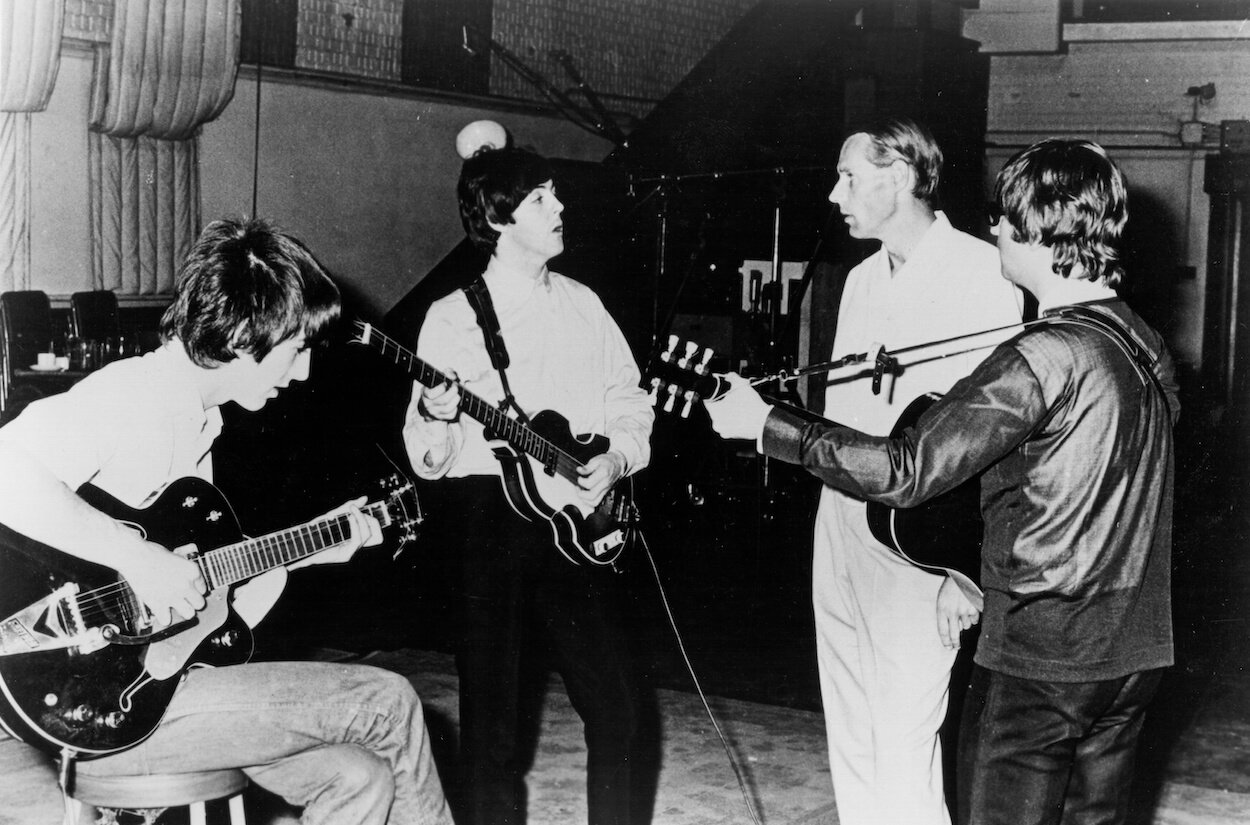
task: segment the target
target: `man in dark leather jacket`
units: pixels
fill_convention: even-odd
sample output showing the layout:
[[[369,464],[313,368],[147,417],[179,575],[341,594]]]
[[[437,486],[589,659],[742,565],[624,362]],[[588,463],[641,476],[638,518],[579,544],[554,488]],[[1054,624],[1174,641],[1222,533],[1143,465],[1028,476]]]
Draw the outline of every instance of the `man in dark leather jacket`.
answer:
[[[768,404],[734,375],[732,391],[707,408],[722,437],[755,438],[763,454],[802,465],[824,482],[849,493],[898,507],[914,506],[980,473],[985,530],[982,554],[983,626],[960,734],[957,812],[961,824],[1119,823],[1126,818],[1137,737],[1163,668],[1173,663],[1170,586],[1173,456],[1172,425],[1179,411],[1174,368],[1162,340],[1113,291],[1124,276],[1115,249],[1127,218],[1125,180],[1100,146],[1084,141],[1047,140],[1012,157],[997,178],[995,197],[1002,214],[995,225],[1004,276],[1038,298],[1042,319],[996,350],[899,438],[871,437],[837,425],[810,423]]]

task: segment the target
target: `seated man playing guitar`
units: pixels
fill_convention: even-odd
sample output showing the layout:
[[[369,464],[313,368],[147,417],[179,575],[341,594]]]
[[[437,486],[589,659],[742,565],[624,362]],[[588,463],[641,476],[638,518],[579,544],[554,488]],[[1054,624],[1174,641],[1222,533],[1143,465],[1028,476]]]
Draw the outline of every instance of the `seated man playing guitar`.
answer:
[[[545,644],[587,729],[589,822],[629,823],[630,753],[636,715],[628,653],[612,599],[611,574],[594,564],[569,564],[577,555],[559,536],[562,522],[575,522],[598,506],[616,483],[647,464],[653,413],[626,341],[596,295],[582,284],[547,269],[548,261],[563,251],[563,206],[555,193],[551,163],[531,152],[517,149],[484,150],[464,162],[458,191],[462,219],[469,237],[492,255],[478,284],[434,302],[418,336],[419,357],[459,378],[429,386],[415,382],[403,434],[416,474],[441,482],[463,538],[464,622],[459,655],[462,760],[468,785],[467,821],[480,825],[506,825],[525,821],[517,741],[525,729],[518,702],[524,663]],[[479,396],[538,428],[554,412],[565,418],[572,432],[599,435],[602,449],[559,476],[559,458],[541,461],[528,445],[477,409]],[[591,542],[588,559],[612,550],[605,544]],[[571,436],[556,455],[578,453]],[[543,439],[559,441],[549,426]]]
[[[104,776],[241,768],[256,783],[302,809],[307,823],[450,823],[418,699],[405,679],[369,667],[297,662],[184,669],[193,656],[169,654],[169,644],[209,622],[216,604],[237,593],[238,614],[252,625],[273,605],[289,567],[347,561],[359,547],[381,541],[379,522],[355,501],[299,530],[301,547],[317,549],[290,552],[235,592],[215,591],[207,581],[227,577],[211,563],[196,563],[184,547],[163,546],[149,529],[116,520],[88,502],[157,509],[176,490],[172,509],[200,513],[206,526],[233,519],[227,506],[201,506],[213,489],[211,447],[221,428],[220,406],[230,401],[255,412],[289,383],[308,378],[311,346],[340,315],[340,292],[303,244],[258,222],[218,221],[209,225],[192,248],[178,275],[175,299],[161,321],[163,345],[153,353],[112,363],[63,394],[35,402],[0,432],[0,525],[19,542],[4,576],[32,562],[53,570],[112,571],[112,586],[82,594],[72,575],[45,610],[5,611],[0,677],[6,697],[19,697],[55,663],[56,650],[36,650],[38,640],[64,633],[75,671],[72,678],[47,677],[46,707],[4,707],[0,719],[11,732],[60,756],[80,772]],[[109,698],[82,688],[83,682],[107,686],[132,649],[146,652],[132,681],[121,680]],[[102,604],[120,594],[126,598],[107,624],[87,633]],[[110,736],[146,714],[153,718],[130,743]],[[204,646],[230,648],[238,637],[225,633]],[[266,543],[252,553],[285,553],[282,544]],[[76,691],[90,697],[65,704],[63,695]],[[145,707],[163,692],[168,707]]]

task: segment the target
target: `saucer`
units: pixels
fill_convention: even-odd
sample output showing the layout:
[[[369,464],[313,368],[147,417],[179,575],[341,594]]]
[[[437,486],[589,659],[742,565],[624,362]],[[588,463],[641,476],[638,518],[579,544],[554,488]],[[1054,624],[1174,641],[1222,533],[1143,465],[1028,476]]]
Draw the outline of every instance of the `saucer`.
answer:
[[[51,366],[41,366],[37,364],[33,364],[29,366],[29,370],[40,372],[49,372],[62,371],[63,368],[55,365]]]

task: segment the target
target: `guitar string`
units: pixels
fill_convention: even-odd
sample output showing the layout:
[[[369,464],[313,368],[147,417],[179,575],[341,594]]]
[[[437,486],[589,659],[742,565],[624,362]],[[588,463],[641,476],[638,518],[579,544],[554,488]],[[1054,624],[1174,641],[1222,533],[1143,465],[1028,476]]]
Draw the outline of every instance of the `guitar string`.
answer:
[[[463,405],[472,404],[507,428],[518,431],[520,436],[503,439],[521,447],[532,455],[536,445],[555,455],[555,470],[567,480],[576,482],[575,468],[584,463],[545,437],[475,394],[462,389]],[[362,336],[361,343],[369,344],[372,338],[377,337],[382,354],[386,357],[388,347],[393,349],[397,365],[401,357],[409,363],[409,371],[430,372],[436,383],[444,383],[449,379],[446,374],[428,364],[392,338],[366,322],[357,321],[356,325]],[[475,415],[470,415],[475,418],[486,417]]]
[[[250,557],[251,561],[261,560],[262,555],[271,555],[272,545],[285,536],[297,537],[286,542],[289,546],[299,537],[309,536],[313,530],[323,533],[340,530],[349,520],[346,514],[320,519],[287,530],[209,550],[194,559],[202,571],[210,573],[211,560],[218,560],[217,572],[226,573],[230,568],[240,572],[244,567],[237,557]],[[81,616],[84,621],[110,617],[115,610],[127,611],[136,597],[132,586],[124,578],[107,585],[77,594]],[[287,560],[284,564],[299,560],[343,542],[348,536],[344,535],[319,548]],[[361,509],[371,509],[385,505],[373,504]],[[230,555],[237,558],[225,561]]]

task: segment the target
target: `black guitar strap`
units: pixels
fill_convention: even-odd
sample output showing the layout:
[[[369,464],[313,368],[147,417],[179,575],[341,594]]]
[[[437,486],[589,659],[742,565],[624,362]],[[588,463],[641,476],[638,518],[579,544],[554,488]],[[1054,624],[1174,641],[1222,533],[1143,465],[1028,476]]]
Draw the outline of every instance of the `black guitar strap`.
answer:
[[[463,288],[469,303],[473,309],[483,334],[486,350],[493,368],[499,373],[505,397],[500,403],[500,409],[513,408],[522,422],[529,423],[528,417],[517,403],[509,385],[506,370],[510,363],[509,358],[489,291],[483,278],[479,277]]]

